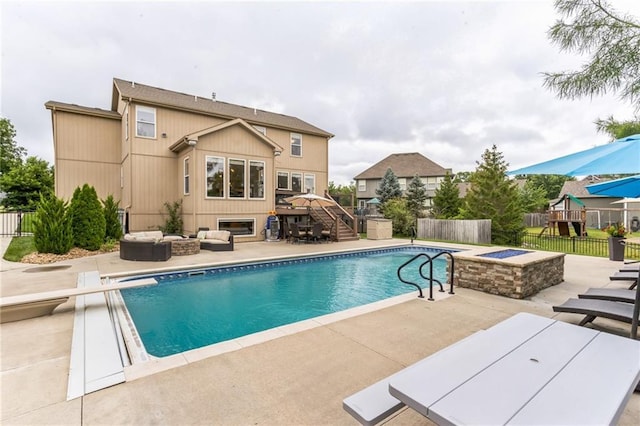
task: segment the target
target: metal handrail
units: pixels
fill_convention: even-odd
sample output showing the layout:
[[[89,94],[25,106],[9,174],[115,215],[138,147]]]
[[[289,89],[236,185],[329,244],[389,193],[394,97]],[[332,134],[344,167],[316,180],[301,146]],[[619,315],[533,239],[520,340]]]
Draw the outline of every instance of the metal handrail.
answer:
[[[453,279],[454,259],[451,253],[446,251],[443,251],[432,257],[425,253],[419,253],[398,267],[397,272],[398,279],[403,283],[415,286],[419,292],[419,298],[424,298],[422,288],[416,283],[403,279],[400,272],[408,265],[420,257],[425,257],[427,258],[419,267],[418,271],[420,275],[424,280],[429,281],[429,296],[428,300],[433,301],[433,283],[435,282],[439,285],[440,289],[439,291],[444,292],[442,283],[438,280],[433,278],[433,260],[444,254],[448,254],[451,260],[450,277],[450,289],[449,294],[454,294],[453,289]],[[423,273],[422,268],[429,263],[429,277],[426,277]]]

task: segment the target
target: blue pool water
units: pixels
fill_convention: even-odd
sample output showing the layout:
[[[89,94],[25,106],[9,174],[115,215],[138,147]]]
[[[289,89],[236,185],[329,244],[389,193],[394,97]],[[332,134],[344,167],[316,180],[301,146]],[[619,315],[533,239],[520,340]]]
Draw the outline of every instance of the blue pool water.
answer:
[[[266,262],[208,269],[208,270],[145,276],[153,276],[160,283],[156,286],[122,290],[121,294],[147,351],[154,356],[163,357],[291,323],[344,310],[410,292],[417,292],[416,288],[402,283],[397,278],[397,268],[416,254],[425,252],[433,256],[442,249],[407,247],[302,258],[293,260]],[[434,278],[446,284],[446,259],[439,258],[434,261]],[[417,265],[411,272],[403,273],[403,278],[428,285],[418,278]]]
[[[507,249],[499,251],[482,254],[476,256],[483,257],[501,259],[521,255],[531,252],[526,250],[510,249]]]

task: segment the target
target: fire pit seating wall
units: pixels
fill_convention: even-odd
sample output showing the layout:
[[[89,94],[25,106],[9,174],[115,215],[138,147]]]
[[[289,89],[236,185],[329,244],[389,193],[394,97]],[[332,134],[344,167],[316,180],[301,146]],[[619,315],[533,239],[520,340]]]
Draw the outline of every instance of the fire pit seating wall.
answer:
[[[143,232],[133,232],[125,235],[120,241],[120,258],[124,260],[143,261],[165,261],[171,258],[171,240],[182,239],[182,236],[170,235],[164,236],[161,231],[145,231]]]
[[[222,230],[199,230],[196,235],[196,238],[200,240],[200,246],[201,250],[220,251],[234,251],[234,239],[230,231]]]

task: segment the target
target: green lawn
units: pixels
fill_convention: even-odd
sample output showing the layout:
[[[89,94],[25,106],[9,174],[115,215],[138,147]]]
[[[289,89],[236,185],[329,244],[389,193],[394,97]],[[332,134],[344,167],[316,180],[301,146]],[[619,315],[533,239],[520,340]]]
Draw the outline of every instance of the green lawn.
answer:
[[[22,237],[13,237],[10,244],[5,253],[3,257],[6,261],[18,262],[26,255],[36,251],[36,249],[33,236],[24,236]]]

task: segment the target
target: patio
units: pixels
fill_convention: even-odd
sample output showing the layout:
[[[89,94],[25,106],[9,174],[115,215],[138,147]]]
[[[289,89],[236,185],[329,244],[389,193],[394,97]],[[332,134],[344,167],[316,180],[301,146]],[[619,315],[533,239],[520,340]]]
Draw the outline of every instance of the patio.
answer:
[[[66,397],[73,318],[73,299],[51,316],[0,325],[1,341],[1,418],[2,424],[264,424],[356,424],[342,408],[343,398],[477,331],[491,326],[518,312],[529,312],[578,324],[581,316],[554,313],[550,307],[591,287],[608,285],[622,288],[625,284],[611,283],[607,277],[621,265],[603,258],[566,255],[564,281],[525,300],[510,299],[463,288],[455,288],[456,295],[434,302],[417,299],[257,344],[142,377],[69,401]],[[60,262],[71,267],[51,271],[42,266],[2,262],[1,287],[2,296],[74,287],[78,272],[99,270],[102,275],[131,271],[167,269],[241,260],[404,244],[406,240],[371,241],[360,240],[335,244],[307,245],[262,242],[237,244],[234,252],[203,252],[189,256],[175,257],[164,263],[123,261],[114,253]],[[634,393],[621,419],[621,424],[636,425],[640,419],[640,394]],[[411,410],[403,409],[388,424],[429,424],[427,420]],[[596,323],[617,334],[628,335],[629,325],[598,319]],[[464,246],[436,243],[440,246],[459,248]],[[3,251],[8,239],[0,239]]]

